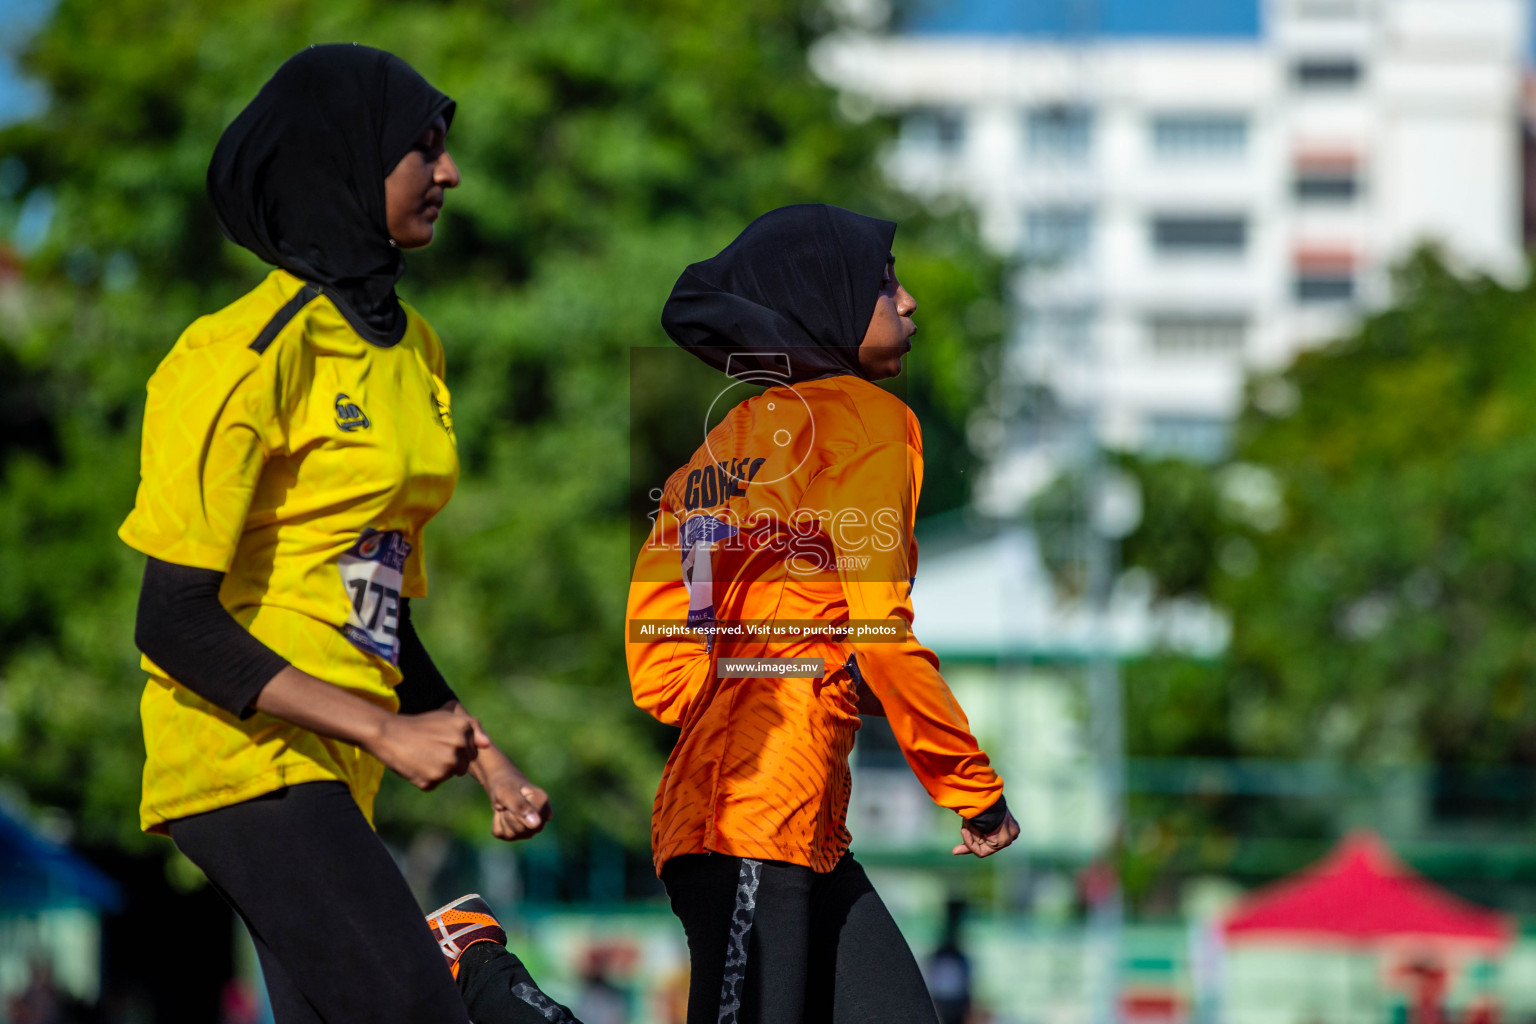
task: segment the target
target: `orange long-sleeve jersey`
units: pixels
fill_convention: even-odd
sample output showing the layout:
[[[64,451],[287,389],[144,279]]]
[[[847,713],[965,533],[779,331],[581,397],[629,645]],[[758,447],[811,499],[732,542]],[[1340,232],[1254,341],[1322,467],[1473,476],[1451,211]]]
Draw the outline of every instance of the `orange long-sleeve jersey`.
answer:
[[[707,851],[800,864],[828,872],[848,848],[849,755],[859,723],[857,683],[847,661],[881,702],[906,760],[935,802],[968,818],[984,812],[1001,796],[1002,784],[942,677],[936,656],[912,637],[910,592],[918,556],[912,528],[922,475],[921,435],[916,419],[902,401],[859,377],[840,376],[773,388],[735,407],[664,486],[652,530],[638,557],[628,599],[626,651],[634,701],[654,717],[683,730],[664,771],[654,806],[652,840],[657,871],[673,856]],[[820,658],[827,667],[814,678],[721,678],[720,658]],[[903,640],[873,642],[806,633],[806,623],[891,622],[901,627]],[[687,621],[696,632],[663,634],[662,626]],[[742,632],[741,623],[770,624],[767,631]]]

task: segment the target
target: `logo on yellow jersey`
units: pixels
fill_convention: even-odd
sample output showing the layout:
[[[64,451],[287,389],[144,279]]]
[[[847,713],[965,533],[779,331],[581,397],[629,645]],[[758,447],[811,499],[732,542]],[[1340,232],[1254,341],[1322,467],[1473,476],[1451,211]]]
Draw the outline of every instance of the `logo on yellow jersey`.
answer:
[[[335,400],[335,422],[342,431],[349,432],[370,428],[371,422],[361,407],[355,403],[344,393],[337,393]]]
[[[431,381],[431,398],[436,419],[446,432],[452,437],[454,436],[453,422],[449,405],[440,391],[437,381],[435,379]]]

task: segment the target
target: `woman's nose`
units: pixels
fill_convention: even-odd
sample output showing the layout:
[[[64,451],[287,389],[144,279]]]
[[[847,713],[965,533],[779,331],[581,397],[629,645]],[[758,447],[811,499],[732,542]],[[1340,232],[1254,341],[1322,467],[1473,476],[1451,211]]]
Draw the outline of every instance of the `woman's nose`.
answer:
[[[457,187],[460,183],[460,174],[455,163],[450,155],[445,150],[437,161],[434,171],[434,181],[445,188]]]

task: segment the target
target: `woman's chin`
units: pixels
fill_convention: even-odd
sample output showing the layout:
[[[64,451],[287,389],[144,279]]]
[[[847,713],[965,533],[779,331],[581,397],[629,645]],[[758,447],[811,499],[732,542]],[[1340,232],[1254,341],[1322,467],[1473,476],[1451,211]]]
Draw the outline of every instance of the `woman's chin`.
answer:
[[[435,227],[430,223],[424,223],[407,232],[401,232],[392,235],[397,248],[404,250],[412,250],[422,248],[431,244],[435,235]]]

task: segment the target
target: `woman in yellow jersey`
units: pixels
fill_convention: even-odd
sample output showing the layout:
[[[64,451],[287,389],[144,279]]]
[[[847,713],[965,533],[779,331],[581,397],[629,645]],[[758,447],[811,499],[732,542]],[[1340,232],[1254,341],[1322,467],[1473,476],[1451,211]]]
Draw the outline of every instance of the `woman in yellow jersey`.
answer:
[[[250,293],[188,327],[149,382],[139,496],[119,535],[148,557],[135,635],[149,676],[141,704],[146,749],[141,820],[146,831],[169,835],[240,913],[256,942],[277,1022],[464,1023],[466,1012],[478,1022],[569,1020],[502,946],[506,936],[477,897],[459,900],[424,920],[394,861],[370,827],[372,803],[385,767],[425,790],[468,771],[491,797],[496,836],[512,840],[537,833],[549,816],[548,800],[489,739],[436,670],[411,622],[410,601],[426,596],[423,529],[452,493],[458,470],[443,349],[435,333],[393,290],[403,268],[400,250],[429,244],[445,195],[460,179],[445,144],[455,105],[397,57],[365,46],[309,47],[285,63],[225,132],[209,165],[208,191],[224,233],[277,268]]]
[[[936,657],[912,637],[913,521],[923,469],[918,422],[903,402],[871,382],[898,374],[914,333],[915,302],[897,280],[891,248],[896,225],[826,205],[775,209],[754,222],[718,256],[685,269],[663,311],[663,324],[675,342],[738,381],[770,387],[732,409],[663,488],[656,523],[637,561],[629,599],[627,649],[633,694],[641,708],[682,730],[659,786],[652,821],[656,867],[687,934],[692,964],[688,1024],[933,1023],[936,1017],[917,964],[890,916],[852,855],[845,821],[850,788],[848,758],[861,713],[884,714],[914,773],[937,803],[962,817],[956,854],[991,855],[1019,835],[997,777],[940,674]]]

